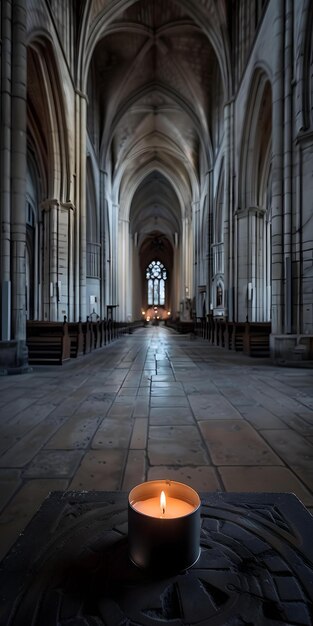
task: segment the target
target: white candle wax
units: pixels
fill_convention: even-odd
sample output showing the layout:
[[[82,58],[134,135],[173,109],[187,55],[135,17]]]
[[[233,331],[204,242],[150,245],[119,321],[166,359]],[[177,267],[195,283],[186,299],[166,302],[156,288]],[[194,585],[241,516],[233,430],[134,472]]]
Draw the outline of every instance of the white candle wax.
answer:
[[[195,510],[194,506],[188,502],[174,497],[166,496],[166,506],[165,513],[162,513],[160,505],[160,497],[154,497],[132,503],[133,508],[139,512],[152,517],[164,519],[169,519],[181,517],[189,514]]]

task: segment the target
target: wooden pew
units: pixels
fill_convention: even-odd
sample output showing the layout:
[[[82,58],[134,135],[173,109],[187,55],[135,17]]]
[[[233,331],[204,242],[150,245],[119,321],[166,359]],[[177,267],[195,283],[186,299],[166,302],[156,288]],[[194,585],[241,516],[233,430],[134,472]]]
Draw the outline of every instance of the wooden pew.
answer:
[[[247,322],[245,325],[245,330],[243,338],[243,352],[250,356],[266,357],[270,356],[270,344],[271,322],[250,322],[252,323]]]
[[[243,338],[244,336],[246,323],[244,322],[234,322],[233,324],[233,328],[231,342],[231,349],[235,351],[243,351]]]
[[[68,325],[68,331],[70,338],[71,346],[71,350],[70,352],[71,358],[76,358],[84,353],[84,336],[82,328],[82,323],[80,322],[74,323],[76,322],[69,322]]]
[[[93,348],[93,341],[92,343],[93,336],[91,330],[91,325],[89,321],[85,321],[87,322],[82,322],[83,342],[83,352],[84,354],[88,354]]]
[[[68,331],[68,324],[64,322],[27,321],[26,329],[27,339],[26,339],[28,350],[28,360],[30,364],[56,364],[60,365],[65,361],[70,359],[71,345],[70,337]]]

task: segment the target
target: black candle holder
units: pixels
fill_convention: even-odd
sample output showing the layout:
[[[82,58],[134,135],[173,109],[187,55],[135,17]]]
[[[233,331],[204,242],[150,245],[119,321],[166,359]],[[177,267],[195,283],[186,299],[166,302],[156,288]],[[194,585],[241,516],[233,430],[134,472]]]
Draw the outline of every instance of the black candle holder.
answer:
[[[198,494],[189,486],[175,481],[157,480],[140,484],[131,490],[128,500],[128,534],[129,556],[132,562],[139,567],[157,572],[178,572],[189,568],[198,560],[200,552],[200,506],[201,502]],[[147,502],[151,498],[160,497],[161,491],[165,491],[167,498],[174,498],[190,505],[191,512],[170,518],[163,517],[160,509],[160,516],[154,516],[136,509],[136,502]]]

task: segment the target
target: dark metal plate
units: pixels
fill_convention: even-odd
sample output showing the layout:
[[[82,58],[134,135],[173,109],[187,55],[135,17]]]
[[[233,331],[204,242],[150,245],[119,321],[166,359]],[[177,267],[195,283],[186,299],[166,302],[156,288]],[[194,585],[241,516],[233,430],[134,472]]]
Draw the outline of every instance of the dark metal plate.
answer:
[[[313,518],[293,494],[202,494],[201,556],[195,565],[184,573],[168,576],[154,576],[138,569],[129,561],[127,543],[127,495],[114,492],[55,492],[48,498],[0,567],[1,608],[0,613],[0,626],[159,626],[163,625],[218,626],[308,626],[313,624]]]

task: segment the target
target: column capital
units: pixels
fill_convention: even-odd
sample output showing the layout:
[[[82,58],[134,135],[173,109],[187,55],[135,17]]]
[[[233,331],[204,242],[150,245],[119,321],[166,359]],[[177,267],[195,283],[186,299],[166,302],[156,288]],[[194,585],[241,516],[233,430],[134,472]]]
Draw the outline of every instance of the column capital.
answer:
[[[58,206],[60,205],[60,201],[58,199],[54,198],[50,198],[43,201],[40,204],[41,209],[45,211],[49,211],[52,207]]]

